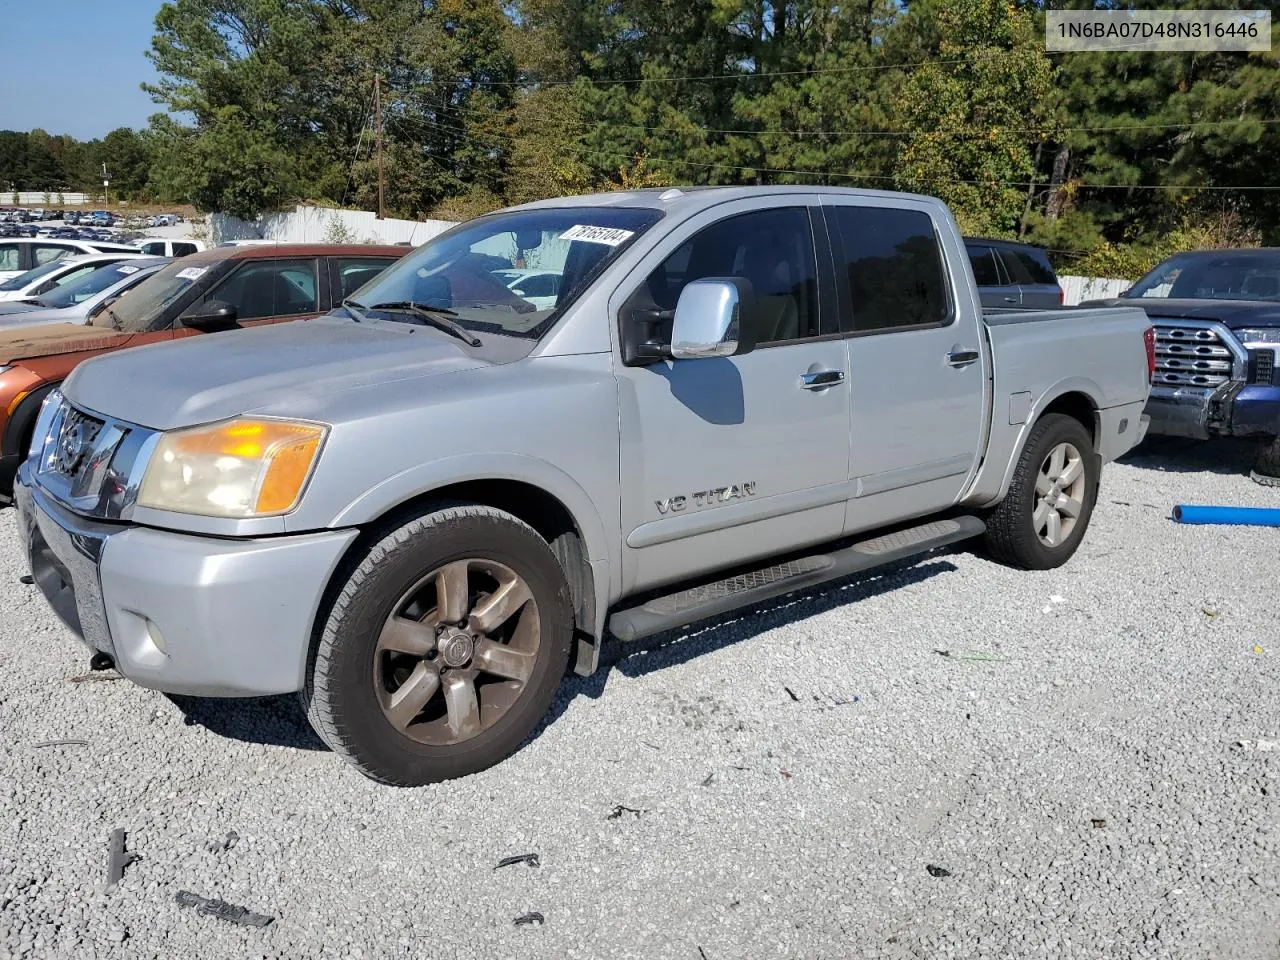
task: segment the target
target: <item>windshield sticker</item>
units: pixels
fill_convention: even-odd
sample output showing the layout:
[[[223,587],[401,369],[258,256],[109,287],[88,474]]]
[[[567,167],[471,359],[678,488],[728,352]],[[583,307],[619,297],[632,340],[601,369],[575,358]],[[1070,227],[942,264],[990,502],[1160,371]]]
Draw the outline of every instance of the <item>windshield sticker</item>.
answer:
[[[175,274],[176,278],[185,279],[196,280],[206,272],[208,268],[190,267],[182,270]]]
[[[140,268],[133,266],[121,266],[116,269],[119,274],[130,275],[137,272]]]
[[[585,225],[575,225],[560,235],[558,239],[571,241],[576,240],[604,244],[610,246],[617,246],[633,236],[634,231],[618,228],[614,228]]]

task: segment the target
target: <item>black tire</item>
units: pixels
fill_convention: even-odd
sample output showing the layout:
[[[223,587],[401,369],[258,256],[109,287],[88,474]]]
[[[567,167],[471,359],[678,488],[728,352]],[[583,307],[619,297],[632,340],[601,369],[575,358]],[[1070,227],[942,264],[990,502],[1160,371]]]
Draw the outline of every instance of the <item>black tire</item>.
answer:
[[[1035,424],[1016,466],[1010,488],[1005,498],[988,516],[985,541],[988,552],[998,562],[1021,569],[1044,570],[1061,566],[1074,554],[1087,529],[1097,497],[1101,466],[1089,433],[1079,421],[1064,414],[1048,414]],[[1036,482],[1042,468],[1053,449],[1064,443],[1071,444],[1080,452],[1084,473],[1084,488],[1079,514],[1069,534],[1055,547],[1043,543],[1036,530],[1033,517],[1037,502]]]
[[[544,717],[566,672],[573,634],[572,605],[564,574],[548,545],[532,528],[506,512],[480,505],[444,505],[411,519],[376,543],[347,579],[333,603],[310,660],[303,700],[309,719],[319,736],[337,753],[373,780],[395,786],[416,786],[469,775],[496,764],[515,752]],[[530,676],[517,697],[493,725],[456,744],[420,743],[395,727],[384,713],[375,690],[375,650],[382,627],[406,591],[434,570],[454,561],[478,557],[504,565],[526,581],[540,621],[540,639]]]
[[[1274,486],[1280,485],[1280,439],[1273,439],[1260,448],[1256,457],[1251,474],[1252,478],[1257,482],[1267,485]]]

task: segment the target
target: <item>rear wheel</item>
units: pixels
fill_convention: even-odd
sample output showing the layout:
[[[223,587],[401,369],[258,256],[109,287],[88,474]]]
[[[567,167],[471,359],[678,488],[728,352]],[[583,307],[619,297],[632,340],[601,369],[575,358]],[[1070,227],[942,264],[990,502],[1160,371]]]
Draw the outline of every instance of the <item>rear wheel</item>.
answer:
[[[452,506],[427,513],[403,525],[376,544],[348,580],[335,601],[314,655],[304,699],[312,724],[328,745],[372,779],[395,785],[412,786],[467,775],[497,763],[515,751],[544,716],[566,671],[572,635],[572,612],[565,576],[548,546],[535,531],[508,513],[482,506]]]
[[[1027,569],[1051,569],[1063,564],[1075,553],[1088,525],[1097,496],[1100,466],[1088,432],[1078,420],[1062,414],[1048,414],[1035,425],[1017,465],[1008,494],[987,519],[986,545],[993,557],[1003,563]]]
[[[1280,439],[1275,439],[1270,441],[1259,450],[1250,476],[1254,481],[1264,485],[1273,486],[1280,486]]]

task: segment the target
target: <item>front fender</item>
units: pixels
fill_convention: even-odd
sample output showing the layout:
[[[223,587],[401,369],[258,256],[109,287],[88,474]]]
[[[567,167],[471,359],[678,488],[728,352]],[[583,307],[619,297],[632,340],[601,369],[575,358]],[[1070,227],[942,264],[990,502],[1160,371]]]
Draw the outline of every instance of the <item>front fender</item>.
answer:
[[[507,453],[457,455],[414,466],[388,478],[363,492],[338,512],[329,525],[336,528],[362,525],[373,521],[406,502],[440,488],[470,481],[512,480],[536,486],[560,501],[572,516],[581,534],[584,553],[590,563],[606,562],[612,570],[619,570],[620,544],[609,539],[597,508],[585,490],[568,474],[548,462],[527,455]]]

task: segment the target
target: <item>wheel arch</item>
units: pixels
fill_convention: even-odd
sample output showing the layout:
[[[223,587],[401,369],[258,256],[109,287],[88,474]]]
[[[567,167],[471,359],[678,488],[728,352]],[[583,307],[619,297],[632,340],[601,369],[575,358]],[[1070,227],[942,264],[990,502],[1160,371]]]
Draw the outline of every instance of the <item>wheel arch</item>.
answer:
[[[1054,385],[1042,393],[1020,424],[1001,428],[1000,424],[993,425],[993,440],[997,429],[1017,431],[1012,443],[1002,450],[988,448],[990,463],[983,466],[972,488],[961,500],[966,505],[979,508],[993,507],[1007,495],[1017,466],[1035,427],[1047,414],[1060,413],[1071,417],[1081,423],[1091,438],[1095,456],[1099,454],[1101,423],[1100,389],[1092,381],[1081,378],[1071,378]]]
[[[18,403],[5,426],[4,435],[0,445],[0,451],[6,456],[22,453],[21,444],[28,438],[38,418],[41,407],[48,394],[58,387],[60,383],[50,382],[39,385],[27,392]]]
[[[506,511],[532,527],[547,542],[561,566],[570,590],[575,620],[575,673],[587,676],[598,667],[600,646],[611,587],[608,548],[602,523],[584,491],[565,476],[570,485],[540,482],[526,476],[513,476],[507,471],[476,471],[462,479],[437,478],[436,483],[396,484],[399,495],[382,498],[378,508],[370,508],[368,495],[342,513],[333,526],[358,526],[362,532],[349,547],[334,573],[317,616],[316,631],[323,629],[322,621],[338,591],[375,542],[395,528],[436,505],[467,502]]]

